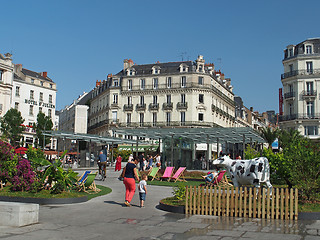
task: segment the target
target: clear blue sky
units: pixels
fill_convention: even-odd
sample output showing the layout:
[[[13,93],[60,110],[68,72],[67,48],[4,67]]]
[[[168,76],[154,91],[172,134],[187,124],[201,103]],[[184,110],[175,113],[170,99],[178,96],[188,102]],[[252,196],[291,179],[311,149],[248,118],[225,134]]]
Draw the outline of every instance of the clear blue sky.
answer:
[[[167,0],[157,1],[145,0],[129,1],[125,0],[117,1],[90,0],[16,1],[1,1],[1,16],[0,53],[13,52],[13,63],[22,63],[23,67],[38,72],[47,71],[49,76],[57,83],[57,111],[69,104],[84,91],[90,91],[95,85],[95,81],[106,79],[106,74],[119,72],[123,66],[123,59],[130,58],[137,64],[144,64],[157,62],[181,61],[181,53],[186,52],[184,60],[195,60],[199,54],[203,55],[206,61],[215,63],[216,70],[220,69],[231,79],[235,94],[242,97],[246,106],[259,111],[274,110],[278,113],[278,89],[282,86],[280,76],[283,71],[282,61],[284,48],[290,44],[296,44],[309,38],[320,37],[319,18],[320,1],[274,0],[263,1],[251,0],[233,0],[217,1],[213,0],[189,1]]]

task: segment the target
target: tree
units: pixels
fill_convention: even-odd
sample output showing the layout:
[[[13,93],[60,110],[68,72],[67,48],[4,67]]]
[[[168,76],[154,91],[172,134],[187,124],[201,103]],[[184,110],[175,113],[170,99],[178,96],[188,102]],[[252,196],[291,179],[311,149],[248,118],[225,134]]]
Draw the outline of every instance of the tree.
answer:
[[[261,135],[267,142],[269,146],[269,148],[272,148],[272,144],[276,139],[277,138],[279,133],[278,129],[276,129],[272,130],[271,128],[267,127],[265,128],[263,128],[259,131],[261,131]]]
[[[44,146],[50,142],[50,137],[46,136],[43,135],[44,131],[52,130],[53,125],[52,121],[50,117],[41,112],[39,112],[37,116],[37,122],[35,125],[36,134],[38,139],[39,143],[40,146]]]
[[[303,137],[298,130],[292,129],[288,130],[290,131],[283,130],[279,131],[279,147],[283,148],[283,149],[290,145],[290,143],[294,140],[298,139],[302,139]]]
[[[24,120],[21,115],[21,112],[16,109],[12,108],[11,107],[0,121],[1,126],[1,130],[3,134],[3,137],[8,139],[13,146],[17,146],[22,136],[22,132],[23,132],[25,128],[25,127],[21,125],[23,124]]]

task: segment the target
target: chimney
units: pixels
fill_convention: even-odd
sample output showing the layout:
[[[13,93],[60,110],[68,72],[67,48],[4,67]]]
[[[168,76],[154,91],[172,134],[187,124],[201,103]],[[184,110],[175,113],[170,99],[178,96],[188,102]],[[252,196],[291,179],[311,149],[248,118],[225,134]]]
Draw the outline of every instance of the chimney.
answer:
[[[96,80],[96,87],[100,86],[101,85],[101,81]]]
[[[22,64],[15,64],[15,68],[16,72],[21,72],[22,70]]]
[[[250,111],[253,112],[253,107],[250,107]]]
[[[129,68],[134,65],[133,61],[130,59],[125,59],[124,62],[124,70],[128,69]]]
[[[42,72],[42,74],[41,75],[45,78],[47,78],[47,72]]]

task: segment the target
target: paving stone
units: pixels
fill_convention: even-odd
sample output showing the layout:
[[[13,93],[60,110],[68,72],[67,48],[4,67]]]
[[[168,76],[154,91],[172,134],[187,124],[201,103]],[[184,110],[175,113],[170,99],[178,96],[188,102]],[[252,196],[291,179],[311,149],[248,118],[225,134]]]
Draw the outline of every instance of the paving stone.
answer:
[[[271,240],[269,239],[276,240],[298,240],[302,239],[302,236],[298,235],[288,234],[279,234],[269,233],[251,232],[247,232],[242,236],[240,237],[245,238],[247,238],[263,240]]]
[[[224,236],[235,237],[239,237],[243,235],[246,232],[241,231],[237,231],[223,230],[225,231],[219,230],[214,230],[209,232],[208,231],[207,235]]]

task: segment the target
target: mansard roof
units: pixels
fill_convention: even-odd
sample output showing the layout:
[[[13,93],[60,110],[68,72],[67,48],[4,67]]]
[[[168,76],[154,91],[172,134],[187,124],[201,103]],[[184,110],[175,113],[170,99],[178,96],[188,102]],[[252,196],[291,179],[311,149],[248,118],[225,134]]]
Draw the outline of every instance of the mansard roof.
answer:
[[[43,77],[40,73],[36,72],[23,68],[22,69],[22,73],[25,75],[36,78],[44,80],[51,82],[53,82],[52,79],[51,79],[48,77]]]

